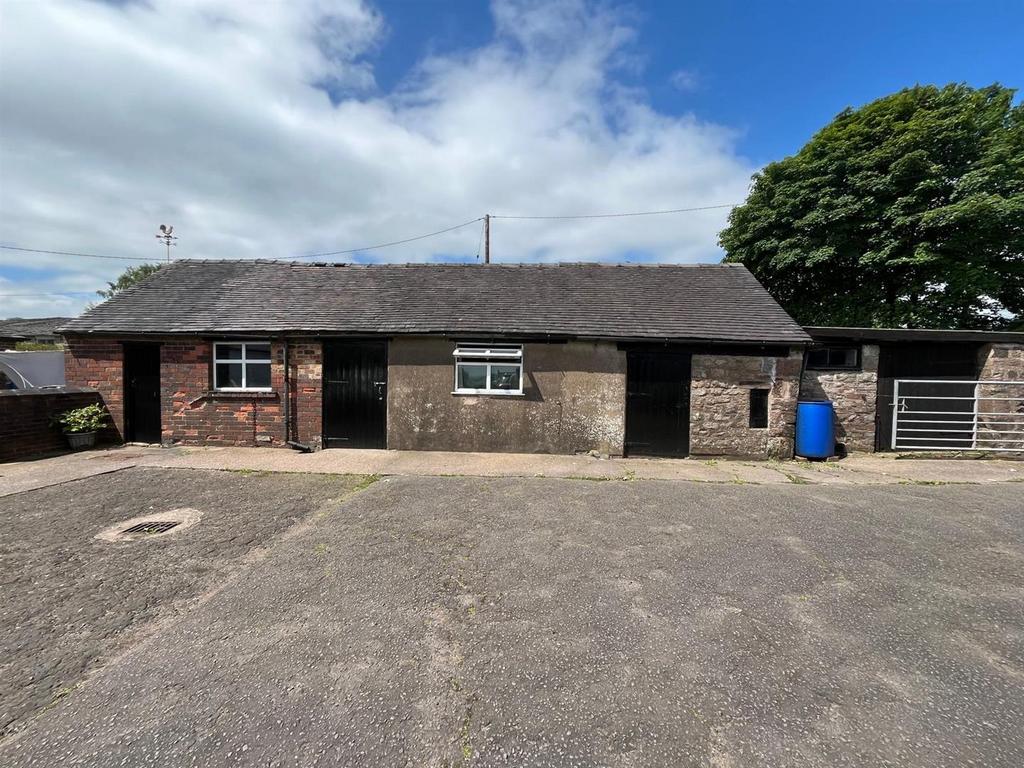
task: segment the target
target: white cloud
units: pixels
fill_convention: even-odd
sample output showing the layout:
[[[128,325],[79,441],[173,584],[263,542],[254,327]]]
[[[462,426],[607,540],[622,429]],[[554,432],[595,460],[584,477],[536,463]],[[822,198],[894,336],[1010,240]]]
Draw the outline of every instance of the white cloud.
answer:
[[[735,154],[730,130],[693,117],[659,114],[627,79],[636,62],[634,32],[625,15],[575,2],[496,2],[494,39],[478,49],[428,57],[392,92],[381,92],[374,79],[373,60],[387,50],[387,19],[358,0],[300,0],[254,5],[226,0],[152,0],[118,5],[85,2],[5,3],[0,13],[0,243],[62,250],[160,256],[153,234],[160,223],[173,224],[181,239],[174,255],[201,258],[280,257],[360,246],[428,232],[484,214],[565,214],[677,208],[743,200],[752,168]],[[641,253],[666,261],[717,260],[716,243],[725,210],[671,216],[561,222],[494,222],[492,252],[496,260],[592,260]],[[0,265],[59,269],[13,285],[48,291],[96,289],[126,266],[122,262],[39,256],[0,251]],[[480,230],[474,226],[432,239],[373,253],[376,260],[409,261],[476,253]],[[51,298],[1,297],[0,315],[46,314],[80,308],[87,296],[57,306]]]
[[[691,92],[697,90],[700,85],[700,79],[698,75],[695,71],[688,69],[679,69],[672,73],[670,77],[670,82],[675,89],[684,92]]]

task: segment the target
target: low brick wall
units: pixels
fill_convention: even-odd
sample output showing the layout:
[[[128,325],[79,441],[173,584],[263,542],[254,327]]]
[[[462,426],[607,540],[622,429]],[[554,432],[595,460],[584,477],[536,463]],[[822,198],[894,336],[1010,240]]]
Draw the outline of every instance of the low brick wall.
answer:
[[[876,410],[878,380],[879,346],[866,344],[861,347],[861,369],[854,371],[829,371],[805,370],[802,381],[801,398],[805,400],[828,400],[833,402],[836,442],[845,446],[848,451],[873,451],[875,446]]]
[[[41,390],[33,389],[0,391],[0,462],[25,459],[44,453],[67,449],[67,442],[60,428],[51,423],[54,416],[68,410],[101,402],[100,395],[95,389],[76,387],[65,387],[58,390]],[[109,434],[100,437],[116,439],[116,433],[112,429]]]

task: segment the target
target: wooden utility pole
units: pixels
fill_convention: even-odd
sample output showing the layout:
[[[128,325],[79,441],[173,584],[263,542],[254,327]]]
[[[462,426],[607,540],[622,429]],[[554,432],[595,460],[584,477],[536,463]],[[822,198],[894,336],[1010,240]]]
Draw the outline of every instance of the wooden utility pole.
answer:
[[[484,237],[485,241],[484,258],[484,263],[486,264],[490,263],[490,215],[485,213],[484,220]]]

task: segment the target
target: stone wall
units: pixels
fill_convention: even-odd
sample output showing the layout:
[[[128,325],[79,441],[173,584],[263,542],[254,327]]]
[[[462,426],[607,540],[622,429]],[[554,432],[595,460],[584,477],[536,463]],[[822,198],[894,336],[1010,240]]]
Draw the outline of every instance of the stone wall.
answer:
[[[690,405],[690,454],[697,456],[703,455],[788,458],[792,456],[796,404],[803,356],[800,351],[793,351],[786,357],[699,354],[692,357]],[[768,412],[768,427],[752,429],[749,424],[749,389],[769,389]]]
[[[389,345],[388,386],[388,447],[393,449],[527,452],[569,454],[593,450],[612,455],[622,455],[624,438],[626,356],[612,343],[526,343],[523,348],[524,396],[482,396],[454,395],[454,341],[435,337],[395,338]]]
[[[160,342],[162,439],[165,444],[239,445],[284,445],[284,395],[283,343],[272,341],[271,392],[218,392],[213,389],[211,378],[212,342],[206,339],[169,337],[151,340]],[[120,339],[68,338],[66,365],[68,383],[96,388],[111,413],[120,439],[124,436],[123,389],[123,348]],[[291,401],[295,433],[291,438],[318,446],[321,432],[321,345],[319,341],[299,340],[290,342]]]
[[[1005,398],[998,400],[981,399],[978,403],[978,448],[1024,449],[1024,391],[1024,384],[999,383],[979,384],[979,395],[983,398]],[[999,382],[1024,382],[1024,344],[986,344],[979,350],[979,380]]]
[[[827,371],[805,370],[803,375],[800,398],[807,400],[829,400],[834,403],[836,442],[845,446],[846,451],[873,451],[875,446],[876,412],[878,378],[879,346],[866,344],[861,347],[861,369],[857,371]]]
[[[53,423],[54,417],[65,411],[101,402],[99,393],[91,388],[65,387],[60,390],[23,389],[17,390],[0,390],[0,462],[26,459],[43,453],[66,450],[68,446],[60,426]],[[117,438],[117,433],[110,430],[99,436]]]

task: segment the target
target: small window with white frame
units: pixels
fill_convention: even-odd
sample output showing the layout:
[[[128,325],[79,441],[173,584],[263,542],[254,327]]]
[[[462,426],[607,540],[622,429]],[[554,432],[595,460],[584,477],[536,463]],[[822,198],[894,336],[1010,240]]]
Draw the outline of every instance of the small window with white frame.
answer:
[[[271,346],[269,341],[248,341],[244,342],[215,342],[214,347],[214,389],[220,391],[271,391]]]
[[[454,352],[455,362],[455,394],[519,395],[523,394],[522,371],[523,350],[519,345],[481,345],[465,344],[457,346]]]

